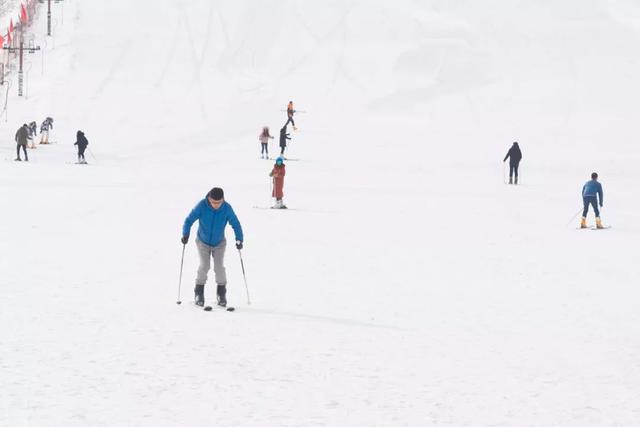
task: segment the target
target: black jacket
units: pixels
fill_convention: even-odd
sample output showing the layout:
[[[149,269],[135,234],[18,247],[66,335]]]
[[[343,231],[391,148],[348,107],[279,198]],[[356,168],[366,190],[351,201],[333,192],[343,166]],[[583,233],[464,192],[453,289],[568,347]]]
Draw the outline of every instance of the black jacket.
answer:
[[[286,127],[285,127],[280,130],[280,132],[279,143],[280,147],[284,147],[287,145],[286,142],[287,139],[291,139],[288,133],[286,133]]]
[[[79,148],[86,148],[88,144],[88,141],[82,131],[78,131],[77,134],[77,141],[73,144],[79,146]]]
[[[37,123],[34,121],[32,121],[28,126],[29,132],[32,137],[37,135]]]
[[[15,136],[15,139],[19,146],[20,145],[27,145],[27,142],[29,138],[30,140],[29,131],[27,125],[22,125],[18,130]]]
[[[504,159],[505,162],[509,157],[510,161],[511,166],[512,165],[516,165],[520,162],[522,158],[522,154],[520,149],[517,143],[514,143],[512,147],[509,150]]]

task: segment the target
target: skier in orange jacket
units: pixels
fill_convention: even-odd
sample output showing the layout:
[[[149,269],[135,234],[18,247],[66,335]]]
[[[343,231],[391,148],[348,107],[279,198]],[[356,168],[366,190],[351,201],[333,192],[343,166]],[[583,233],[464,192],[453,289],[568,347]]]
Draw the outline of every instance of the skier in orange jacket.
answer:
[[[289,101],[287,108],[287,115],[288,119],[284,126],[286,127],[289,123],[291,123],[293,127],[294,130],[297,130],[295,123],[293,119],[293,116],[296,111],[293,106],[293,102]]]

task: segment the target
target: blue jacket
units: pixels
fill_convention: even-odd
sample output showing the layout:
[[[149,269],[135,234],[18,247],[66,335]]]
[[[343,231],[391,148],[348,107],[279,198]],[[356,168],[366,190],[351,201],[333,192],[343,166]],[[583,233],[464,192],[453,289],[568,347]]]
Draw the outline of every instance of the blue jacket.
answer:
[[[601,184],[597,181],[592,179],[583,186],[582,193],[583,198],[586,197],[594,197],[599,196],[599,203],[602,207],[603,203],[603,192]]]
[[[227,223],[231,224],[235,234],[236,240],[243,241],[243,234],[240,222],[237,217],[230,204],[225,201],[217,210],[214,210],[206,198],[198,203],[184,221],[183,230],[182,232],[183,236],[189,236],[192,224],[199,219],[199,223],[197,237],[204,243],[210,246],[216,246],[225,238],[224,231]]]

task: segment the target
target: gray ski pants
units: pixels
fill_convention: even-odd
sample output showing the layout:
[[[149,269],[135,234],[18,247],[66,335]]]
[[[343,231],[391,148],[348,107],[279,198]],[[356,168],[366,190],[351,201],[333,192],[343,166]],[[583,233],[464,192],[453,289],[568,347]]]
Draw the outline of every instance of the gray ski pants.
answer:
[[[197,274],[196,285],[204,285],[207,280],[207,276],[210,269],[210,263],[212,256],[214,261],[214,266],[215,280],[217,285],[226,286],[227,281],[226,276],[226,271],[224,265],[224,255],[226,247],[226,239],[224,239],[216,246],[210,246],[197,239],[196,238],[196,243],[200,259],[200,263]]]

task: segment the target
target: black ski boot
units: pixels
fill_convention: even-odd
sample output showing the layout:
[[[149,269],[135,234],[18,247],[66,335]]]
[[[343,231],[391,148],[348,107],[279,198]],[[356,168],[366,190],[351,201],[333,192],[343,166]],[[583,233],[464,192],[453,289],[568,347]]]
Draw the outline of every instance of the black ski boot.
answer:
[[[199,306],[204,306],[204,301],[205,303],[204,296],[204,285],[196,285],[194,290],[195,294],[195,304]]]
[[[226,286],[224,285],[218,285],[217,288],[217,293],[218,305],[222,307],[226,307],[227,306],[226,293]]]

